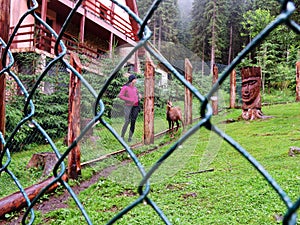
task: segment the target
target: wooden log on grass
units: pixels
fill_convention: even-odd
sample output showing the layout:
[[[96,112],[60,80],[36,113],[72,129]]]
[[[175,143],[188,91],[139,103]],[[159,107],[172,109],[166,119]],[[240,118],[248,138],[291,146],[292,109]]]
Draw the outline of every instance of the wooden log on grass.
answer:
[[[4,218],[5,214],[17,211],[19,211],[23,208],[27,206],[27,204],[26,200],[21,192],[17,192],[5,197],[1,199],[0,200],[0,218]],[[42,189],[51,184],[55,178],[56,177],[51,177],[39,183],[25,189],[25,193],[26,193],[30,201],[31,201],[39,194]],[[51,186],[47,189],[46,193],[49,193],[54,191],[60,184],[60,182],[56,182]],[[61,179],[64,181],[67,181],[67,176],[63,175]]]

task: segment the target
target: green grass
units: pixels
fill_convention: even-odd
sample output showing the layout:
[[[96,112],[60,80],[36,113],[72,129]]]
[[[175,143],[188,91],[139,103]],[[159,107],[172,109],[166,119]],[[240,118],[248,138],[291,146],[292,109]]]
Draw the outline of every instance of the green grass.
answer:
[[[280,224],[282,222],[274,220],[276,216],[285,214],[287,210],[285,205],[275,191],[254,167],[235,149],[219,137],[203,128],[201,128],[174,152],[151,177],[151,188],[148,196],[165,214],[172,224],[221,224],[239,225],[244,224],[257,224],[261,225]],[[265,120],[249,121],[237,120],[241,113],[241,109],[227,110],[212,118],[212,122],[235,140],[254,157],[268,172],[272,176],[294,203],[300,196],[300,177],[299,172],[300,154],[293,157],[288,156],[288,151],[291,146],[300,146],[300,122],[299,103],[292,104],[264,106],[262,111],[265,115],[274,117]],[[139,196],[137,190],[141,177],[133,162],[120,167],[107,177],[103,177],[82,192],[78,196],[94,224],[105,224],[121,210],[136,200]],[[43,215],[37,212],[36,224],[86,224],[78,208],[73,200],[68,200],[69,208],[58,209]],[[164,224],[157,214],[149,205],[142,203],[135,207],[119,220],[116,224]],[[138,158],[147,172],[171,146],[162,146],[156,151]],[[94,172],[110,164],[120,162],[121,158],[115,158],[91,166],[83,170],[83,179],[87,179]],[[211,172],[201,173],[192,173],[211,168],[215,169]],[[19,167],[19,177],[23,178],[22,163]],[[226,124],[222,122],[233,118],[236,122]],[[17,157],[26,161],[24,153],[20,153]],[[170,139],[166,136],[158,141],[167,141]],[[143,149],[138,151],[145,151],[147,147]]]
[[[23,188],[25,188],[42,181],[46,178],[42,176],[42,172],[41,168],[32,168],[26,169],[26,167],[31,158],[33,154],[43,152],[53,152],[52,148],[48,145],[42,145],[38,146],[36,145],[32,145],[29,150],[13,153],[12,152],[9,158],[5,153],[2,163],[6,163],[10,159],[7,169],[11,171],[15,176],[21,184]],[[6,173],[2,173],[0,177],[0,198],[11,194],[19,190],[16,185],[13,179]],[[58,141],[56,147],[62,151],[67,148],[62,145],[62,141]]]

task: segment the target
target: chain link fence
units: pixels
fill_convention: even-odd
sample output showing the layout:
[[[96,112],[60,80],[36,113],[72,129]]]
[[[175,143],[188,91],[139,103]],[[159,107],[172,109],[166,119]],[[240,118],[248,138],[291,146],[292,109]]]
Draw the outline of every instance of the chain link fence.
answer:
[[[281,14],[271,23],[247,46],[240,53],[229,66],[218,66],[221,74],[217,83],[211,89],[211,81],[202,74],[197,77],[193,86],[185,80],[180,71],[169,62],[150,44],[151,30],[147,27],[147,23],[161,2],[159,0],[154,2],[143,21],[127,7],[122,5],[117,1],[111,1],[121,8],[141,26],[138,35],[140,39],[135,47],[123,59],[102,58],[103,65],[98,66],[98,65],[83,58],[84,65],[89,65],[82,69],[82,73],[78,73],[69,63],[65,47],[61,40],[61,36],[65,29],[63,26],[60,34],[56,34],[48,24],[35,14],[37,2],[33,1],[27,13],[20,20],[7,44],[2,41],[2,45],[5,49],[4,57],[8,57],[8,65],[4,65],[0,75],[8,74],[9,102],[7,106],[7,132],[6,137],[0,136],[4,147],[1,153],[1,172],[6,174],[15,181],[16,185],[26,200],[27,206],[23,219],[23,224],[29,217],[29,225],[34,222],[34,207],[48,189],[54,184],[58,182],[68,191],[76,203],[87,223],[92,224],[88,214],[68,183],[64,180],[65,166],[64,162],[77,142],[82,142],[82,161],[87,162],[96,158],[112,152],[111,146],[115,146],[116,150],[125,149],[142,176],[138,189],[139,197],[114,216],[108,224],[112,224],[142,202],[146,201],[165,224],[172,224],[155,203],[148,196],[152,174],[168,159],[179,145],[189,139],[195,132],[204,127],[212,131],[227,142],[258,170],[278,194],[288,209],[283,220],[283,224],[296,224],[297,211],[300,205],[300,198],[294,204],[289,197],[263,167],[240,145],[211,122],[212,109],[209,103],[210,99],[222,85],[224,93],[228,93],[228,77],[230,73],[253,48],[280,24],[284,24],[299,34],[300,26],[290,19],[295,7],[291,1],[279,1],[282,6]],[[169,98],[183,108],[183,90],[185,86],[192,92],[195,103],[193,116],[201,118],[178,138],[173,146],[164,153],[155,165],[146,172],[133,150],[126,141],[120,137],[120,131],[124,120],[122,110],[122,102],[116,97],[127,78],[123,75],[129,72],[124,67],[128,59],[140,48],[144,48],[156,61],[161,63],[169,72],[163,83],[160,74],[156,76],[155,102],[157,110],[155,114],[155,133],[160,133],[168,127],[165,118],[165,103]],[[48,144],[59,159],[53,171],[54,177],[50,184],[41,190],[34,200],[30,200],[17,178],[8,168],[12,159],[9,153],[22,150],[32,143],[43,144]],[[19,55],[16,59],[10,51],[11,42],[24,18],[29,15],[34,16],[42,25],[48,29],[56,40],[56,58],[49,58],[33,54],[29,56]],[[82,81],[81,94],[81,121],[82,132],[75,142],[66,148],[63,152],[54,144],[55,139],[62,139],[66,137],[68,105],[68,81],[70,72],[74,73]],[[141,143],[143,134],[142,126],[137,126],[134,138],[134,143]],[[65,22],[65,27],[83,1],[78,0]],[[143,79],[138,79],[138,88],[143,92]],[[143,113],[141,111],[137,123],[143,123]],[[209,83],[207,90],[203,88]],[[38,65],[31,65],[35,61]],[[13,65],[20,65],[16,69]],[[164,82],[168,84],[166,90]],[[105,69],[104,65],[110,65]],[[226,107],[225,103],[220,107]],[[60,46],[61,52],[57,51]],[[14,120],[9,118],[20,118]],[[31,57],[27,61],[26,57]],[[101,67],[101,71],[97,70]]]

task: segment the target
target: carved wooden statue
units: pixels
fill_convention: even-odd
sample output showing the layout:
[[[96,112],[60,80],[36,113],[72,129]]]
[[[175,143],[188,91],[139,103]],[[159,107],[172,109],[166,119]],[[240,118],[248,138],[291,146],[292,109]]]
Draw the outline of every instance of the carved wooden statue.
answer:
[[[241,69],[242,83],[242,102],[243,100],[242,109],[242,118],[246,120],[253,120],[259,118],[266,118],[263,114],[261,110],[261,97],[260,93],[261,83],[261,74],[260,67],[246,67]]]

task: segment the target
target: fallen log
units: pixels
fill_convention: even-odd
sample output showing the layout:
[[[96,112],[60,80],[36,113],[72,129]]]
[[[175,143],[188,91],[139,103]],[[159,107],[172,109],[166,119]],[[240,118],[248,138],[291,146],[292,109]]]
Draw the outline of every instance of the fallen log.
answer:
[[[15,211],[19,211],[23,208],[27,206],[27,204],[26,200],[21,192],[16,192],[12,194],[1,199],[0,200],[0,218],[4,217],[6,213],[14,212]],[[55,178],[56,177],[51,177],[39,183],[27,188],[24,190],[28,197],[31,202],[38,194],[44,188],[52,182]],[[60,184],[60,182],[57,182],[50,186],[46,192],[46,193],[53,192]],[[63,175],[62,178],[63,181],[67,181],[67,175]]]

